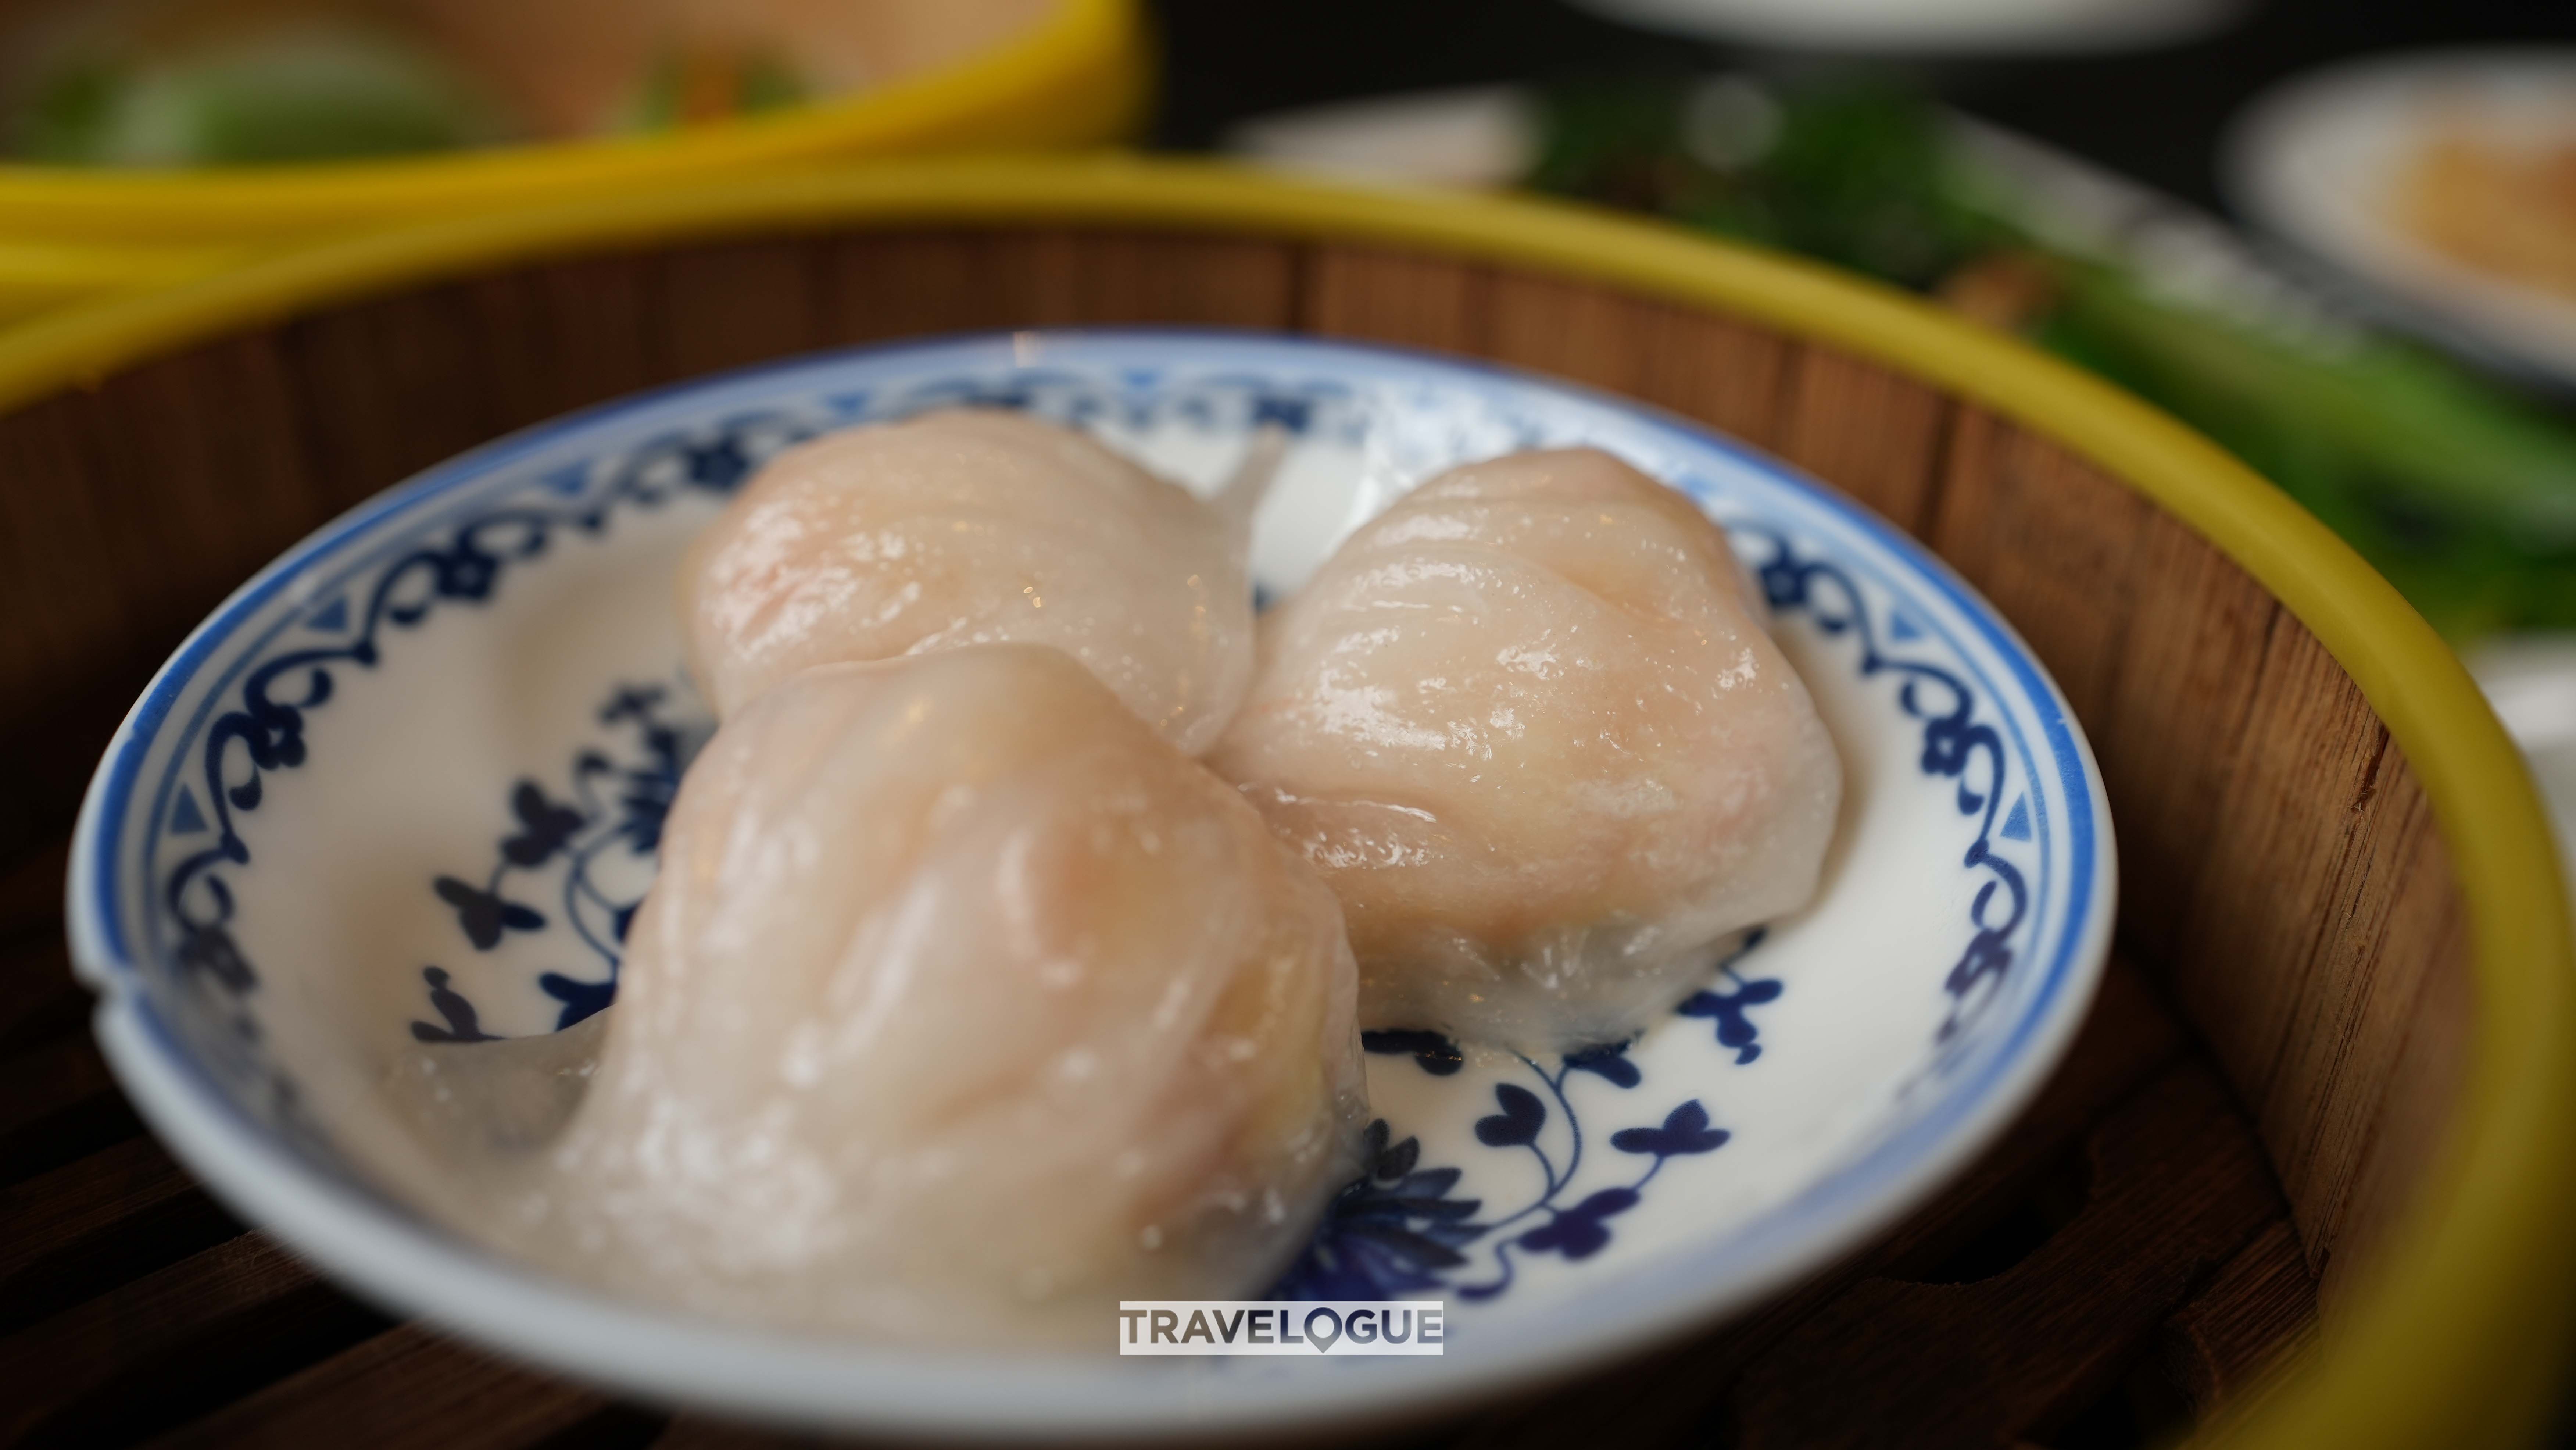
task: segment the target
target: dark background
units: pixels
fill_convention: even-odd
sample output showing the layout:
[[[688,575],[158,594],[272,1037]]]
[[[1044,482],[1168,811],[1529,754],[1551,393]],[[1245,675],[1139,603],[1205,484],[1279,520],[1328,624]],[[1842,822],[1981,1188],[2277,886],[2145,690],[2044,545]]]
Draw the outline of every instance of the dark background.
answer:
[[[1769,55],[1625,28],[1551,0],[1153,0],[1165,47],[1164,92],[1155,140],[1179,149],[1208,147],[1234,122],[1266,111],[1392,91],[1592,75],[1814,65],[1816,56]],[[2029,133],[2205,207],[2219,207],[2213,163],[2219,135],[2239,107],[2279,79],[2345,57],[2406,48],[2520,41],[2576,42],[2576,3],[2566,0],[2443,0],[2380,5],[2314,0],[2256,0],[2237,25],[2200,41],[2127,55],[1940,60],[1907,67],[1947,101],[1977,116]]]

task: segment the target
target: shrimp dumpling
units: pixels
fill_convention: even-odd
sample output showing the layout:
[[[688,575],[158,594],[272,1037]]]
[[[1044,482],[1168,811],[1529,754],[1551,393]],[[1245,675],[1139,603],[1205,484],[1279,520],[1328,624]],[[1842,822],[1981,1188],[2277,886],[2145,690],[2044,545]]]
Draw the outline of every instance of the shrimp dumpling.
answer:
[[[693,676],[723,718],[795,671],[817,664],[883,659],[968,644],[1014,641],[1054,645],[1084,663],[1133,710],[1189,753],[1205,749],[1240,699],[1252,669],[1253,625],[1243,529],[1218,510],[1074,430],[996,410],[957,410],[824,435],[772,458],[692,548],[682,570],[681,599]]]
[[[1332,894],[1228,785],[1155,734],[1067,655],[1036,645],[998,645],[807,671],[759,696],[727,721],[688,773],[667,825],[661,876],[636,917],[599,1067],[526,1194],[496,1215],[525,1251],[635,1297],[783,1327],[957,1345],[1103,1343],[1117,1298],[1239,1298],[1259,1293],[1303,1244],[1326,1200],[1355,1175],[1366,1106],[1354,1013],[1355,971]]]
[[[1256,682],[1210,759],[1323,874],[1341,899],[1360,966],[1363,1026],[1425,1028],[1530,1050],[1565,1049],[1627,1037],[1704,982],[1714,949],[1737,931],[1798,908],[1814,893],[1842,794],[1840,762],[1805,687],[1775,643],[1721,530],[1682,497],[1597,449],[1523,453],[1455,469],[1428,482],[1352,535],[1299,593],[1264,618]]]

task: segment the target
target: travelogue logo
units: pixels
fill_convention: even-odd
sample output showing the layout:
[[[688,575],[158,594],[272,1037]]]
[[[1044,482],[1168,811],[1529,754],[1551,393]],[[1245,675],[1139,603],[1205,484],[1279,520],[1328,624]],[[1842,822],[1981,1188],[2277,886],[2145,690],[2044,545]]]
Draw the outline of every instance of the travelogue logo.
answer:
[[[1118,1309],[1120,1355],[1444,1355],[1445,1346],[1445,1302],[1437,1300],[1415,1301],[1122,1301]]]

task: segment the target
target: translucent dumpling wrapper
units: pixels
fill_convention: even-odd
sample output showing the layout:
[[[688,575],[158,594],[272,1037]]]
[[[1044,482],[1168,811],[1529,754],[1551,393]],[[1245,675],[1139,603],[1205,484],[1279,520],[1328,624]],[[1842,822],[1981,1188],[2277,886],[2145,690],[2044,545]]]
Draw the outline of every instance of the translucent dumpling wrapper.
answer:
[[[1362,973],[1362,1025],[1429,1029],[1536,1051],[1626,1038],[1706,980],[1714,950],[1737,931],[1799,908],[1814,893],[1840,805],[1841,765],[1807,690],[1778,647],[1721,530],[1681,496],[1596,449],[1519,453],[1435,477],[1353,534],[1299,593],[1263,619],[1260,668],[1244,707],[1209,758],[1324,875],[1342,901]]]
[[[1065,654],[1008,644],[808,671],[762,695],[727,721],[688,773],[667,824],[660,876],[634,921],[595,1072],[511,1058],[512,1044],[426,1048],[413,1074],[465,1076],[488,1060],[521,1104],[495,1116],[487,1089],[447,1091],[417,1117],[453,1140],[459,1113],[487,1120],[498,1190],[439,1189],[467,1231],[625,1296],[781,1327],[932,1345],[1106,1345],[1118,1298],[1240,1298],[1260,1294],[1304,1245],[1325,1202],[1356,1175],[1367,1110],[1355,1016],[1355,970],[1332,894],[1232,788],[1152,732]],[[575,1090],[579,1103],[540,1148],[512,1154],[550,1111]]]
[[[1078,659],[1167,738],[1194,754],[1211,743],[1241,698],[1253,665],[1253,623],[1243,518],[1250,510],[1216,508],[1073,430],[998,410],[959,410],[829,434],[774,457],[694,545],[683,567],[681,599],[693,676],[723,717],[798,670],[820,664],[883,659],[975,643],[1020,642],[1053,645]]]

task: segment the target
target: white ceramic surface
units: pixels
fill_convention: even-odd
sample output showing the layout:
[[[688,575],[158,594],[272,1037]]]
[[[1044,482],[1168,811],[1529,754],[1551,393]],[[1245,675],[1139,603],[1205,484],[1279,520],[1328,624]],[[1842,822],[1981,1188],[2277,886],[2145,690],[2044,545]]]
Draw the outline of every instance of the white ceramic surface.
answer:
[[[1993,612],[1909,540],[1841,497],[1696,427],[1614,399],[1450,359],[1253,333],[1117,331],[961,338],[827,355],[687,384],[542,426],[435,469],[325,528],[240,590],[166,666],[109,751],[83,810],[70,886],[75,958],[101,996],[97,1028],[120,1079],[175,1152],[246,1216],[374,1299],[527,1358],[645,1397],[847,1429],[1123,1434],[1314,1422],[1413,1409],[1570,1370],[1735,1307],[1847,1248],[1926,1195],[2025,1102],[2083,1015],[2110,939],[2113,849],[2098,773],[2055,688]],[[937,1355],[786,1336],[609,1302],[457,1243],[370,1188],[364,1164],[401,1130],[375,1084],[413,1039],[549,1032],[607,1001],[625,914],[649,883],[662,808],[707,722],[678,674],[675,559],[759,457],[811,432],[963,402],[1022,407],[1079,425],[1197,487],[1213,486],[1263,421],[1295,435],[1280,484],[1256,518],[1255,575],[1267,595],[1290,591],[1346,530],[1445,465],[1530,446],[1597,443],[1684,490],[1730,527],[1845,757],[1846,810],[1819,902],[1712,969],[1708,988],[1638,1040],[1551,1060],[1455,1050],[1426,1034],[1372,1034],[1369,1084],[1387,1132],[1375,1175],[1344,1194],[1284,1288],[1300,1298],[1442,1297],[1452,1305],[1451,1347],[1441,1359],[1120,1361],[1105,1322],[1098,1356]]]
[[[2248,8],[2249,0],[1573,0],[1580,7],[1647,28],[1744,44],[1788,49],[1883,54],[2031,54],[2107,52],[2179,43],[2221,29]]]
[[[2492,358],[2576,383],[2576,300],[2469,267],[2416,240],[2393,216],[2389,198],[2422,145],[2447,124],[2507,137],[2576,147],[2576,49],[2525,47],[2508,50],[2419,53],[2357,61],[2293,80],[2257,99],[2231,130],[2222,148],[2222,176],[2231,201],[2247,218],[2396,300],[2403,319]]]

